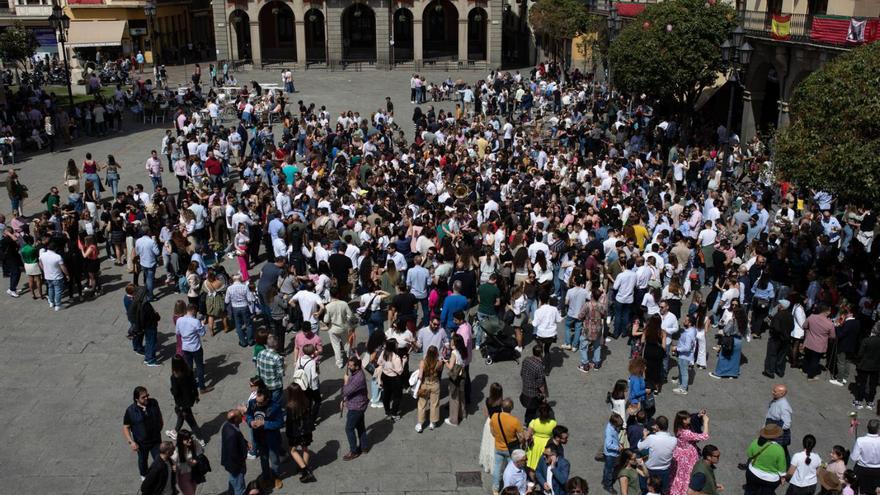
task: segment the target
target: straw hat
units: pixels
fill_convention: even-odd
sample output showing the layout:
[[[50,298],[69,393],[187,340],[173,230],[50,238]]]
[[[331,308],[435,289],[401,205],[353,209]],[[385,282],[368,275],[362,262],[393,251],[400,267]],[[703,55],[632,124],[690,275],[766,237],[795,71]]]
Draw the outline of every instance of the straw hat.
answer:
[[[837,474],[829,471],[821,466],[817,471],[818,481],[825,490],[832,492],[839,492],[842,488],[842,484]]]
[[[783,429],[779,426],[775,424],[769,424],[760,429],[759,436],[769,440],[772,440],[780,437],[783,433]]]

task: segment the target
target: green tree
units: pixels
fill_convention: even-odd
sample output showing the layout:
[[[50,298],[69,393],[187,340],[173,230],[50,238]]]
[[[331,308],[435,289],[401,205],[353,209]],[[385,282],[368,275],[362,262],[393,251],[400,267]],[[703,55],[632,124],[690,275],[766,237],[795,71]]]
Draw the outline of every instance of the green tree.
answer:
[[[790,103],[791,124],[777,132],[774,154],[775,169],[777,176],[800,186],[830,191],[846,201],[868,204],[880,200],[880,122],[876,119],[880,111],[880,42],[855,49],[834,59],[808,77],[796,87]]]
[[[585,3],[581,0],[537,0],[529,12],[529,21],[536,32],[545,36],[551,41],[554,59],[559,55],[564,41],[574,38],[577,34],[585,31],[590,22],[591,17]]]
[[[19,21],[12,26],[0,33],[0,57],[5,63],[14,65],[17,75],[19,66],[30,57],[34,55],[39,45],[33,30],[26,29]]]
[[[703,0],[668,0],[660,3],[648,5],[644,12],[635,20],[626,25],[611,45],[609,55],[614,85],[621,91],[632,94],[645,93],[668,102],[670,98],[684,110],[691,110],[703,90],[714,83],[722,66],[720,46],[735,26],[736,16],[734,9],[723,2],[707,2]]]

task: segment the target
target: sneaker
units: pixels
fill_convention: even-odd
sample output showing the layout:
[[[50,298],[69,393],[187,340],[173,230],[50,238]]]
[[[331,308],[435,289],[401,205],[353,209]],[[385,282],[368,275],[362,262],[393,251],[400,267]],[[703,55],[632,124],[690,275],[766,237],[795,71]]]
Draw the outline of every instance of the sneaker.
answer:
[[[838,386],[843,386],[845,385],[845,381],[840,381],[836,379],[830,379],[829,382],[830,383],[833,385]]]
[[[52,299],[48,300],[48,304],[50,308],[53,308],[54,306],[54,304],[52,300],[50,300]]]
[[[680,395],[686,395],[688,394],[687,390],[686,390],[679,388],[675,388],[674,390],[673,388],[673,393]]]
[[[516,353],[522,354],[523,348],[520,346],[516,346],[515,349],[518,352]]]
[[[9,289],[5,292],[9,295],[14,298],[16,298],[20,297],[20,296],[17,291],[14,291],[10,289]]]
[[[400,415],[394,415],[396,416],[392,416],[392,421],[396,423],[397,422],[401,421],[401,419],[402,419]]]
[[[177,432],[174,430],[167,430],[165,433],[168,438],[172,441],[175,441],[177,438]]]
[[[589,373],[590,370],[588,365],[580,365],[576,368],[583,373]]]
[[[257,457],[254,453],[248,452],[246,457],[248,461],[249,460],[253,460],[257,459]]]
[[[478,344],[476,345],[475,346],[475,350],[479,351],[481,346]]]
[[[54,305],[53,310],[57,312],[61,310],[61,307],[59,306],[55,306]]]
[[[434,422],[430,422],[428,427],[430,431],[431,430],[434,430],[436,425],[435,424]]]
[[[450,419],[448,418],[447,417],[444,421],[445,424],[450,426],[457,427],[458,425],[452,423]]]
[[[863,402],[861,402],[857,401],[857,409],[864,409],[866,406],[867,405]]]
[[[375,403],[371,402],[370,404],[370,408],[383,408],[383,404],[381,403]]]
[[[416,424],[415,427],[415,431],[418,433],[422,433],[423,429],[423,425],[421,424]]]
[[[143,482],[145,480],[145,476],[140,476],[140,480]]]
[[[206,443],[205,440],[204,440],[200,438],[196,438],[197,443],[202,447],[205,447]]]
[[[613,339],[610,337],[606,337],[605,342],[605,343],[609,343],[612,342]]]
[[[711,372],[707,374],[712,378],[717,379],[721,379],[721,377],[717,375],[713,372]]]
[[[160,367],[163,365],[156,362],[148,362],[144,361],[144,364],[148,367]]]
[[[860,402],[856,400],[853,400],[851,403],[854,409],[855,408],[859,408],[860,404]]]

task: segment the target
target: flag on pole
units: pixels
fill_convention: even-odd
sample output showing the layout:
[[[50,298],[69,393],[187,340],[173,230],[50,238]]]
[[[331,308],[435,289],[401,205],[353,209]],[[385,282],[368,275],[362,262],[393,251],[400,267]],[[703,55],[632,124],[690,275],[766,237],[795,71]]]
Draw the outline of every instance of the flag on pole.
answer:
[[[791,32],[791,15],[787,15],[773,14],[771,24],[771,34],[774,39],[785,40],[790,38]]]

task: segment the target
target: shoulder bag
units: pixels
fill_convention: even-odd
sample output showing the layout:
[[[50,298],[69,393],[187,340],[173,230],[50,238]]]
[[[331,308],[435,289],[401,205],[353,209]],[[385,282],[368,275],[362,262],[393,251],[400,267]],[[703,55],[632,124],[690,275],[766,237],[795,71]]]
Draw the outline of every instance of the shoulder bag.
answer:
[[[759,457],[773,442],[769,442],[763,446],[760,450],[753,455],[748,458],[746,462],[737,464],[737,468],[740,470],[745,471],[751,463]]]
[[[508,453],[512,455],[513,451],[521,448],[520,443],[518,439],[512,442],[508,441],[500,418],[501,414],[500,412],[496,414],[499,430],[502,436],[502,438],[507,448]]]

